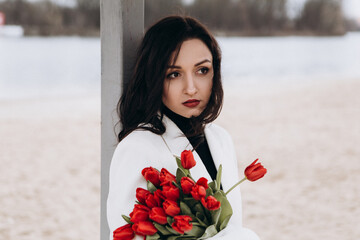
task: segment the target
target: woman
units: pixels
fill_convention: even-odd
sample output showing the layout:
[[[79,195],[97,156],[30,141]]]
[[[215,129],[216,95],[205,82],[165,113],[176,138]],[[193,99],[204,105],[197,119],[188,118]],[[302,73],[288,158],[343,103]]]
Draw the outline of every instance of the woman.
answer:
[[[114,153],[110,170],[110,183],[107,207],[108,221],[111,233],[117,228],[125,224],[121,214],[127,215],[132,211],[135,200],[135,189],[139,187],[146,188],[146,183],[140,173],[143,168],[150,166],[158,169],[165,168],[172,173],[176,173],[177,165],[173,155],[180,156],[182,151],[195,149],[194,156],[197,163],[191,170],[192,176],[196,179],[203,177],[214,180],[220,163],[223,167],[222,188],[227,191],[239,178],[235,153],[232,141],[228,133],[220,127],[212,123],[217,117],[221,109],[223,98],[220,69],[221,61],[220,50],[216,41],[203,25],[193,18],[187,17],[171,16],[161,20],[150,28],[146,33],[139,49],[134,73],[131,80],[118,104],[118,112],[123,129],[118,136],[119,143]],[[227,195],[234,213],[227,227],[211,239],[236,239],[253,240],[258,239],[255,233],[242,227],[241,195],[239,190]]]

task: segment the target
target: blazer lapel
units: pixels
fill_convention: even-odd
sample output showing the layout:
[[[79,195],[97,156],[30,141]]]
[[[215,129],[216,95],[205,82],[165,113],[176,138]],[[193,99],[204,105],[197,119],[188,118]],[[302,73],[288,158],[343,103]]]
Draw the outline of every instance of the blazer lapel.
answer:
[[[215,131],[211,127],[211,123],[205,127],[205,135],[215,166],[218,171],[221,163],[222,165],[222,172],[221,183],[224,189],[225,190],[231,187],[237,180],[233,173],[238,171],[237,169],[233,169],[234,164],[230,161],[233,161],[233,157],[231,155],[229,147],[224,145],[224,141],[221,141],[221,136],[218,136]]]
[[[193,147],[182,131],[178,128],[176,124],[172,121],[165,115],[164,116],[163,121],[166,127],[166,131],[163,135],[164,140],[165,140],[171,154],[175,155],[180,157],[182,151],[187,150],[192,150]],[[195,180],[201,177],[204,177],[211,181],[211,177],[207,171],[205,166],[196,151],[193,151],[194,158],[196,162],[196,166],[191,169],[191,173]]]
[[[190,150],[192,147],[190,143],[181,130],[177,127],[175,123],[169,119],[166,115],[164,115],[163,120],[164,124],[166,128],[166,132],[162,135],[165,140],[167,145],[170,149],[169,149],[171,153],[180,157],[182,151],[185,150]]]
[[[216,168],[218,171],[221,161],[221,159],[224,157],[222,149],[219,145],[220,144],[218,140],[209,127],[211,126],[207,125],[205,129],[205,135],[210,151],[212,157]]]

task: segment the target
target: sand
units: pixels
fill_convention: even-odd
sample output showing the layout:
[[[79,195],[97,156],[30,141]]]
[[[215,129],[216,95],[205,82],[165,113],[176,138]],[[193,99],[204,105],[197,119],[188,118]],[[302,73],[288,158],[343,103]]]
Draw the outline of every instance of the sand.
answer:
[[[0,143],[1,159],[0,182],[0,239],[22,239],[27,240],[54,239],[59,240],[92,239],[99,239],[100,189],[100,108],[99,97],[81,96],[77,97],[45,98],[0,102]]]
[[[360,239],[360,229],[358,225],[360,221],[360,160],[360,81],[342,81],[320,82],[316,84],[307,84],[301,87],[288,87],[278,86],[266,90],[250,91],[246,88],[242,91],[238,89],[238,94],[231,93],[226,99],[223,113],[218,122],[231,132],[237,148],[237,152],[240,169],[244,169],[252,160],[259,158],[268,170],[268,174],[262,179],[257,182],[246,182],[241,185],[244,211],[244,225],[256,231],[262,239],[280,240],[284,239],[301,240],[306,239],[349,240]]]
[[[244,226],[253,229],[264,240],[302,240],[306,239],[349,240],[360,239],[360,229],[357,225],[360,221],[360,173],[360,79],[351,80],[325,81],[294,86],[279,85],[272,88],[248,86],[227,87],[223,111],[217,123],[228,129],[234,140],[236,147],[240,172],[255,159],[259,158],[268,170],[268,174],[257,182],[246,182],[241,185],[243,201]],[[13,100],[0,100],[0,158],[1,162],[0,175],[0,239],[20,239],[24,240],[53,239],[59,240],[90,239],[99,239],[100,231],[100,96],[68,96],[61,97]]]

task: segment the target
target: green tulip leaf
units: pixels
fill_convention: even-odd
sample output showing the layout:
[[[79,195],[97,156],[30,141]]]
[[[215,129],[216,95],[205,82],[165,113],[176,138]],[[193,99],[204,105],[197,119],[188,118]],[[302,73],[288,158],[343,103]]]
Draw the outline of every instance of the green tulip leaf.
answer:
[[[226,217],[225,218],[223,221],[224,222],[221,222],[219,229],[219,231],[224,230],[222,229],[226,228],[227,225],[231,217],[231,215],[230,215]]]
[[[181,234],[176,231],[171,227],[167,225],[166,226],[165,225],[166,229],[174,235],[179,235]]]
[[[196,215],[197,218],[203,222],[208,226],[210,225],[208,220],[207,217],[199,212],[197,212]]]
[[[221,213],[219,217],[219,220],[216,226],[217,226],[217,229],[220,229],[222,224],[223,229],[228,224],[223,222],[226,221],[228,222],[233,213],[232,208],[230,204],[223,191],[217,191],[214,196],[217,200],[221,202],[221,208],[220,206],[221,212]]]
[[[204,215],[199,212],[195,212],[197,213],[195,214],[197,218],[201,220],[202,221],[204,221],[205,217]]]
[[[127,215],[122,215],[122,218],[129,224],[134,224],[130,221],[130,217],[126,216]]]
[[[186,173],[180,168],[178,168],[176,174],[176,179],[177,183],[180,183],[181,182],[181,178],[184,177],[186,177]]]
[[[219,190],[218,192],[224,197],[227,198],[226,195],[223,190]]]
[[[177,183],[174,181],[172,181],[172,184],[176,186],[177,188],[181,189],[181,186]]]
[[[207,187],[206,194],[206,198],[209,196],[213,196],[214,194],[214,193],[211,187],[209,187],[208,189]]]
[[[213,192],[214,192],[218,191],[216,190],[216,186],[217,184],[215,179],[212,183],[211,181],[208,185],[210,189],[211,188]]]
[[[202,225],[198,222],[191,222],[193,226],[200,226]]]
[[[157,233],[153,234],[155,235],[148,235],[146,236],[146,240],[156,240],[160,239],[160,235]]]
[[[206,229],[204,233],[199,239],[205,239],[213,236],[217,234],[218,232],[215,226],[216,225],[212,225],[207,228]]]
[[[219,208],[219,209],[211,211],[211,216],[213,225],[217,226],[219,221],[220,216],[222,211],[222,207]]]
[[[182,165],[181,162],[181,158],[180,158],[176,156],[176,158],[175,156],[178,168],[183,169],[181,170],[185,170]]]
[[[168,224],[171,226],[174,221],[174,219],[172,217],[168,216],[167,219]]]
[[[196,240],[197,238],[193,236],[179,235],[181,236],[170,236],[165,239],[168,240],[181,240],[185,239],[190,240]]]
[[[166,235],[170,235],[172,234],[169,230],[168,231],[166,227],[162,225],[155,222],[153,222],[153,223],[155,227],[161,234]]]
[[[193,208],[198,202],[199,201],[195,200],[191,197],[184,197],[183,200],[192,210]]]
[[[208,224],[207,224],[202,220],[198,217],[195,217],[195,219],[199,225],[199,226],[206,227],[204,228],[208,227]],[[205,218],[206,220],[206,218],[202,216],[204,220]],[[200,213],[199,215],[201,215]]]
[[[194,212],[198,212],[204,215],[205,213],[204,214],[204,209],[201,203],[198,202],[194,205],[193,210]]]
[[[166,240],[175,240],[179,237],[177,236],[171,236],[166,238],[168,239]]]
[[[189,209],[188,205],[181,201],[180,202],[180,207],[182,215],[187,215],[192,217],[193,218],[195,217],[192,212],[190,208]]]
[[[157,189],[154,184],[149,181],[147,181],[147,187],[148,191],[151,191],[149,192],[154,193]]]
[[[209,181],[208,186],[213,189],[214,187],[215,189],[214,181],[210,182]]]
[[[189,236],[193,236],[197,238],[198,238],[204,234],[205,230],[205,228],[197,226],[194,225],[194,223],[192,229],[188,232],[184,233]]]

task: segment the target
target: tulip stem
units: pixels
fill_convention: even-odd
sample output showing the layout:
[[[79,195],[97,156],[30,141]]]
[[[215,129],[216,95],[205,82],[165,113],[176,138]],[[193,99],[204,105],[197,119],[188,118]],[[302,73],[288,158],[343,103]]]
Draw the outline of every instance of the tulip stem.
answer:
[[[226,195],[230,192],[236,187],[244,181],[248,179],[245,177],[244,178],[231,187],[225,194]]]

